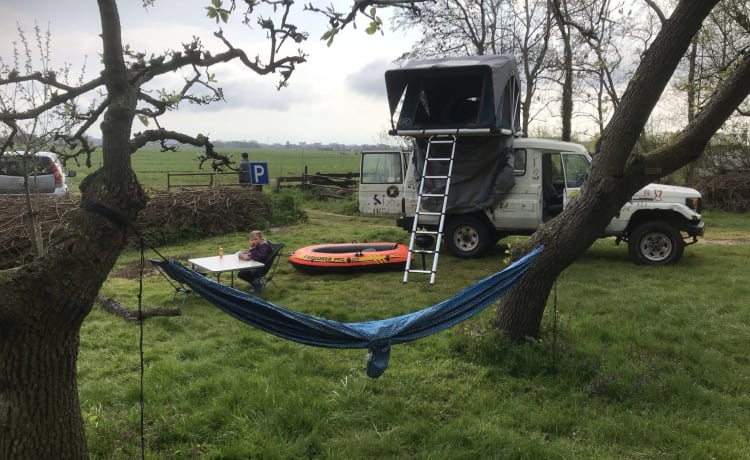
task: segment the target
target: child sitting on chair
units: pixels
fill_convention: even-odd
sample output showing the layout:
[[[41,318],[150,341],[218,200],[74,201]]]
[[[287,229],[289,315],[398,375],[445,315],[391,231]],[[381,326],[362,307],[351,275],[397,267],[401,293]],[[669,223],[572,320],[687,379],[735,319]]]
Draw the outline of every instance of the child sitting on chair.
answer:
[[[238,254],[238,258],[242,260],[254,260],[263,263],[264,267],[257,267],[239,271],[238,277],[251,285],[253,292],[260,294],[262,287],[260,280],[267,270],[266,264],[270,261],[268,259],[272,252],[272,246],[266,241],[262,232],[258,230],[255,230],[250,233],[250,247],[246,250],[242,251]]]

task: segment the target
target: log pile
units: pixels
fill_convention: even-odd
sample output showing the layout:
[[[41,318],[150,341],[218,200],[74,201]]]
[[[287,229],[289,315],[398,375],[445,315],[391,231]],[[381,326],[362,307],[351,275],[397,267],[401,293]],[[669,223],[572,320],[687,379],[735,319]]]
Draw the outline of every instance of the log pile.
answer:
[[[30,233],[27,203],[25,197],[0,195],[0,269],[10,268],[33,258],[33,251]],[[67,197],[44,197],[44,198],[32,201],[38,223],[40,224],[43,243],[46,248],[62,234],[65,226],[79,210],[78,201]]]
[[[152,191],[146,209],[140,214],[135,226],[151,245],[157,246],[185,239],[195,239],[266,227],[271,213],[269,199],[262,193],[243,188],[224,187],[202,190]],[[28,213],[25,197],[0,195],[0,269],[16,266],[33,259],[28,220]],[[80,210],[78,197],[45,197],[35,200],[35,214],[41,225],[41,232],[45,247],[55,243],[63,234],[67,225]],[[132,244],[138,245],[138,237],[134,234],[130,240]]]
[[[750,210],[750,171],[735,171],[724,174],[702,177],[693,185],[703,196],[704,200],[716,208],[727,211],[740,212]]]
[[[189,239],[195,239],[266,227],[271,216],[270,202],[263,193],[244,188],[222,187],[204,190],[159,191],[153,194],[145,210],[139,216],[136,227],[152,245],[159,245]]]

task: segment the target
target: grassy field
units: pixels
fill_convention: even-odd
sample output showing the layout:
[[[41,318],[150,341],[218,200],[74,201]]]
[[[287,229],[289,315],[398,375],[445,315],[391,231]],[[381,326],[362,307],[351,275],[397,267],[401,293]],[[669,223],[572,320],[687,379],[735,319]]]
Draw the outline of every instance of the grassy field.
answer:
[[[366,350],[334,350],[309,347],[282,340],[241,323],[196,296],[189,297],[180,317],[149,319],[144,326],[145,435],[148,458],[205,459],[371,459],[750,459],[750,377],[747,263],[750,251],[746,217],[707,211],[707,238],[686,250],[680,265],[665,267],[637,267],[628,261],[626,248],[606,239],[598,242],[560,277],[548,306],[540,340],[513,347],[491,328],[494,307],[450,330],[393,349],[389,368],[380,379],[368,379],[364,372]],[[288,308],[347,322],[389,317],[433,305],[502,267],[500,246],[489,257],[465,261],[442,255],[435,287],[415,274],[403,285],[400,272],[353,275],[309,275],[296,271],[285,259],[263,298]],[[95,308],[82,327],[78,387],[93,459],[132,459],[140,456],[139,382],[139,327]],[[288,251],[317,242],[405,240],[407,234],[394,227],[392,218],[342,215],[326,210],[309,209],[310,222],[268,231],[269,240],[286,242]],[[135,309],[138,297],[138,252],[126,251],[100,293]],[[227,250],[239,249],[247,242],[245,233],[160,248],[162,254],[182,260],[215,253],[220,244]],[[144,279],[143,307],[170,306],[173,290],[160,275],[148,269]]]
[[[307,167],[310,174],[318,172],[333,173],[359,173],[359,152],[339,152],[308,150],[262,150],[220,149],[220,152],[231,156],[235,161],[239,162],[241,153],[247,150],[251,162],[267,162],[272,185],[278,176],[300,176]],[[198,158],[202,150],[194,148],[182,148],[176,152],[162,152],[157,148],[143,148],[132,155],[133,169],[138,173],[138,177],[144,188],[167,189],[167,173],[207,173],[212,172],[210,164],[204,164],[200,170]],[[77,192],[81,180],[101,166],[101,151],[92,154],[92,169],[68,163],[67,168],[76,170],[76,177],[71,179],[69,185],[72,191]],[[228,172],[224,175],[215,176],[215,183],[230,184],[238,183],[236,173]],[[209,177],[197,177],[179,178],[179,184],[209,184]]]

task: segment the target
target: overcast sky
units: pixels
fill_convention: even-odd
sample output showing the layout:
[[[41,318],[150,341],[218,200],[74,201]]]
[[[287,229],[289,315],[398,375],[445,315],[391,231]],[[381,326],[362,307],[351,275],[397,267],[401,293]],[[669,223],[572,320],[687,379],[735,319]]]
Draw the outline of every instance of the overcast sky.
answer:
[[[319,40],[327,24],[321,15],[301,11],[302,5],[311,1],[297,2],[298,13],[291,22],[310,32],[310,38],[300,46],[309,54],[308,62],[298,67],[286,88],[277,92],[278,75],[260,77],[240,65],[228,64],[212,68],[225,92],[226,103],[216,103],[207,109],[184,105],[180,110],[163,118],[163,127],[187,132],[207,134],[214,140],[255,140],[261,142],[311,142],[375,143],[390,126],[383,71],[396,66],[393,61],[410,48],[415,38],[402,32],[393,32],[388,25],[384,35],[367,35],[364,31],[368,23],[363,18],[358,21],[357,30],[349,27],[328,47]],[[18,42],[18,26],[26,31],[28,40],[32,40],[35,23],[52,34],[51,50],[52,68],[60,68],[65,61],[80,69],[85,56],[87,64],[86,80],[98,74],[101,45],[98,11],[95,0],[0,0],[0,55],[6,63],[12,62],[12,42]],[[225,49],[212,34],[217,26],[204,15],[210,0],[157,0],[153,8],[144,11],[141,0],[119,1],[124,43],[129,43],[132,49],[157,54],[166,49],[178,49],[194,35],[200,36],[205,46],[216,53]],[[243,46],[250,57],[265,53],[267,41],[256,26],[252,32],[241,24],[237,14],[225,28],[225,35],[238,46]],[[321,8],[331,4],[330,0],[319,2],[312,0],[313,4]],[[348,1],[334,0],[332,4],[343,7]],[[294,53],[297,47],[291,47],[286,53]],[[387,11],[381,14],[387,22]]]

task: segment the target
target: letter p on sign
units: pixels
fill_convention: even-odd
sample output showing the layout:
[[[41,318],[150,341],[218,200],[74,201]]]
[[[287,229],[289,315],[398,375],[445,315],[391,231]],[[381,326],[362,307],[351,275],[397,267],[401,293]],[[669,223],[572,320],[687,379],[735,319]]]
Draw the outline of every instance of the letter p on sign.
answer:
[[[254,185],[270,185],[267,163],[263,162],[250,162],[251,184]]]

